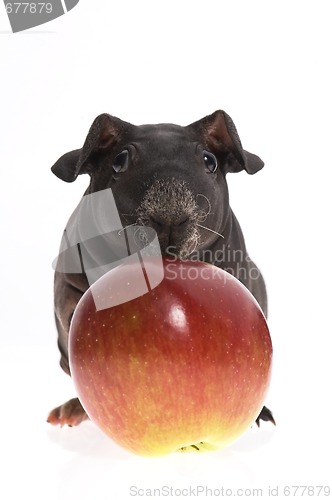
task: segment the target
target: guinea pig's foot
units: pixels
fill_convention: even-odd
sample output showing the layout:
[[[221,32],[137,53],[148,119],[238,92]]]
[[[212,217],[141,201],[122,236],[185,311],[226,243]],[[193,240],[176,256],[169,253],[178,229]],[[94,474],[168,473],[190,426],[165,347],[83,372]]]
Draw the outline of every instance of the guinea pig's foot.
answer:
[[[62,427],[66,425],[70,427],[79,425],[83,421],[89,418],[82,406],[78,398],[73,398],[62,405],[54,409],[50,412],[48,417],[47,422],[53,425],[59,425]]]
[[[272,414],[272,412],[266,407],[264,405],[259,415],[256,420],[256,423],[259,428],[260,426],[260,420],[267,421],[269,421],[275,425],[276,425],[276,423]]]

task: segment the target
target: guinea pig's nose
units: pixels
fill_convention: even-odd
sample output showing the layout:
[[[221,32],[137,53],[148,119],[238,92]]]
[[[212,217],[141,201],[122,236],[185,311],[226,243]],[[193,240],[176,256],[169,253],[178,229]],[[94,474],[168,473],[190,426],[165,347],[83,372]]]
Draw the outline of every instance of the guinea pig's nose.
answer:
[[[153,224],[159,229],[177,227],[184,225],[188,222],[189,218],[187,215],[184,215],[179,217],[169,216],[167,214],[164,216],[158,215],[150,216],[150,219]]]

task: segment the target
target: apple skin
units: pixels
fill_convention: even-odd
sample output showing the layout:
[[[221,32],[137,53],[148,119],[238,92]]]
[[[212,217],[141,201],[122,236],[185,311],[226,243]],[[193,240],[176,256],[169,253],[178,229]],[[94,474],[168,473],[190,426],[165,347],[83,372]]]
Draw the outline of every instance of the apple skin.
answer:
[[[154,456],[164,455],[188,446],[203,443],[213,449],[223,448],[241,436],[254,422],[262,408],[270,380],[272,359],[272,344],[265,317],[253,296],[239,281],[228,273],[212,265],[200,262],[163,259],[165,277],[156,288],[133,300],[110,308],[97,311],[92,294],[104,294],[127,285],[134,285],[137,264],[124,264],[105,274],[84,294],[76,309],[72,320],[69,338],[69,357],[72,377],[80,400],[90,419],[112,439],[125,448],[139,455]]]

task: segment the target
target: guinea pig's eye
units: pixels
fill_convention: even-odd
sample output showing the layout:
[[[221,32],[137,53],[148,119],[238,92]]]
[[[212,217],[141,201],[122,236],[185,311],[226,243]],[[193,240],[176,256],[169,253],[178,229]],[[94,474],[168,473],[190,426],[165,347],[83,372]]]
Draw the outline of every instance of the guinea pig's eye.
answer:
[[[125,149],[120,153],[115,156],[113,164],[113,170],[117,173],[123,172],[127,170],[129,162],[129,153],[127,149]]]
[[[204,150],[203,151],[203,158],[205,165],[211,173],[215,173],[216,170],[218,166],[217,158],[211,152]]]

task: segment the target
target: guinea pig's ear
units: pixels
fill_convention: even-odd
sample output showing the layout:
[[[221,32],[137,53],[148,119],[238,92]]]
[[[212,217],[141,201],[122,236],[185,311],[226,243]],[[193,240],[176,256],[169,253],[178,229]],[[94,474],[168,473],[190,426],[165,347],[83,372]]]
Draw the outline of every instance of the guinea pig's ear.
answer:
[[[214,113],[204,118],[196,124],[201,124],[201,131],[207,146],[214,152],[218,154],[218,151],[225,159],[225,172],[237,172],[245,170],[251,175],[263,168],[264,164],[262,160],[257,156],[244,150],[242,146],[241,142],[234,123],[228,114],[223,111],[219,110]]]
[[[82,148],[65,154],[55,163],[51,169],[54,174],[61,179],[67,182],[72,182],[76,179],[78,175],[86,173],[93,174],[94,161],[99,153],[110,151],[114,145],[120,138],[123,135],[124,129],[131,125],[117,118],[107,114],[101,114],[95,119],[90,128],[84,144]]]
[[[73,182],[77,177],[76,172],[76,168],[81,152],[81,148],[67,153],[60,157],[55,164],[51,168],[52,172],[58,177],[66,182]]]

